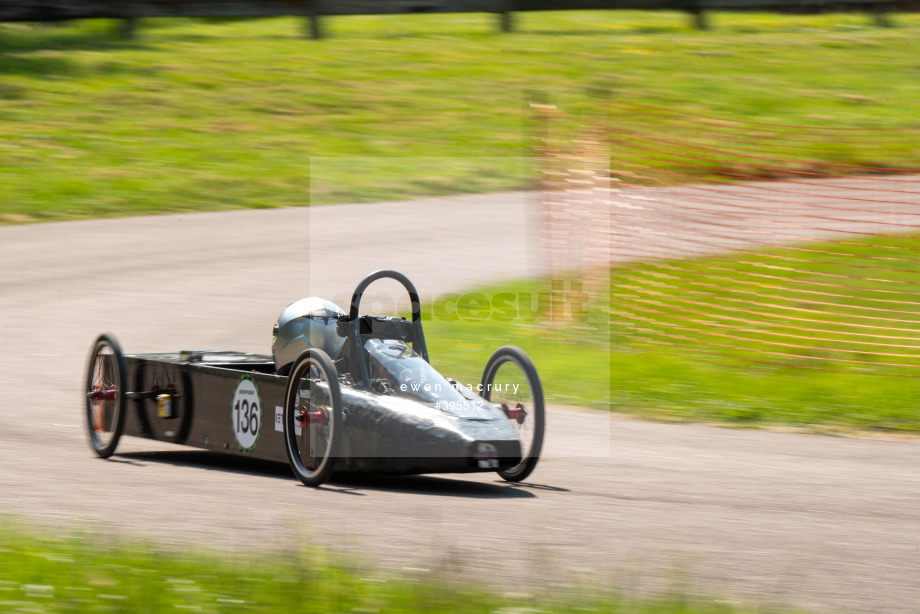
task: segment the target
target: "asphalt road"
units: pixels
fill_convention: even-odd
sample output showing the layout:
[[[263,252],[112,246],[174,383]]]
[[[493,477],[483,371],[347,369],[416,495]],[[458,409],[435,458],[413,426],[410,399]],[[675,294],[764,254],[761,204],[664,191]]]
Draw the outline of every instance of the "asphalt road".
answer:
[[[230,349],[268,353],[271,324],[284,305],[309,294],[325,296],[343,304],[362,275],[380,267],[406,272],[427,298],[489,279],[513,278],[533,273],[539,258],[525,195],[508,194],[413,203],[248,211],[0,227],[0,471],[0,512],[25,516],[53,530],[86,525],[171,544],[193,542],[235,551],[283,548],[305,541],[321,543],[381,566],[415,574],[468,576],[512,591],[586,579],[640,593],[678,586],[724,600],[795,606],[816,611],[917,612],[920,597],[920,442],[845,438],[641,422],[594,412],[551,410],[546,455],[529,482],[513,487],[492,476],[435,476],[339,481],[317,490],[300,486],[283,465],[245,464],[216,455],[128,437],[110,462],[94,458],[85,440],[80,396],[85,359],[97,333],[114,331],[127,352],[187,349]],[[375,298],[383,306],[391,297],[384,291]]]

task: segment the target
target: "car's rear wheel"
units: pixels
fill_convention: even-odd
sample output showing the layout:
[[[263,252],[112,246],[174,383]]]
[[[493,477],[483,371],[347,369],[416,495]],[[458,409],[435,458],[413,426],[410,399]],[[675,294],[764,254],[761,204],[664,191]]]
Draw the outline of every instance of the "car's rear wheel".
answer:
[[[85,391],[86,409],[85,414],[90,443],[94,451],[102,458],[107,458],[114,453],[123,430],[126,411],[126,362],[118,344],[112,336],[105,334],[98,337],[93,346],[88,363]]]
[[[309,486],[318,486],[328,480],[334,469],[338,456],[343,433],[342,400],[336,369],[328,355],[320,349],[312,348],[307,350],[295,361],[288,378],[283,415],[283,428],[286,451],[291,468],[300,481]]]
[[[510,482],[520,482],[530,475],[538,463],[542,449],[546,424],[544,398],[541,383],[534,364],[524,351],[514,346],[505,346],[495,351],[485,367],[481,382],[483,398],[496,405],[501,406],[518,435],[522,450],[522,460],[518,465],[498,472],[501,477]]]

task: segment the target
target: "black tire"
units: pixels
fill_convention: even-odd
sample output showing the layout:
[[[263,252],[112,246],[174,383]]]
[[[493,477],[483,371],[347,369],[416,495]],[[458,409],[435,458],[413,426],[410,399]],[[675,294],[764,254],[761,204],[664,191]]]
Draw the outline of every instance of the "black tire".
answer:
[[[525,411],[521,419],[511,419],[521,440],[522,448],[522,459],[519,464],[509,469],[497,471],[502,478],[510,482],[519,482],[528,477],[535,468],[539,460],[544,439],[546,423],[544,397],[540,380],[533,362],[523,350],[514,346],[504,346],[495,351],[487,363],[481,381],[482,397],[490,402],[515,406],[517,402],[523,404]],[[519,379],[526,383],[528,390],[511,394],[506,391],[493,393],[493,386],[497,378],[506,380],[509,376],[513,379]],[[529,395],[529,400],[520,397]],[[503,372],[503,368],[510,370]]]
[[[119,345],[111,335],[103,334],[98,337],[93,346],[88,362],[86,384],[84,392],[86,405],[85,415],[90,444],[96,454],[103,458],[108,458],[114,453],[124,428],[126,412],[126,363]]]
[[[283,428],[285,447],[290,465],[297,478],[307,486],[318,486],[327,481],[334,470],[341,446],[343,423],[342,400],[336,369],[328,355],[320,349],[312,348],[302,353],[294,363],[288,378],[283,415]],[[324,424],[305,422],[300,418],[303,411],[313,414],[320,411],[324,416]],[[307,390],[310,398],[304,403],[303,394]]]

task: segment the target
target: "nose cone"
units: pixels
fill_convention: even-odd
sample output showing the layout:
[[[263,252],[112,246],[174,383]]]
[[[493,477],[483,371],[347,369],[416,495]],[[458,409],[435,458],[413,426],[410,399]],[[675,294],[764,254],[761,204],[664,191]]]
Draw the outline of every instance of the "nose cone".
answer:
[[[479,444],[485,442],[497,449],[503,466],[520,462],[520,444],[515,430],[501,409],[481,399],[457,401],[453,407],[447,405],[440,409],[433,403],[424,403],[394,396],[344,389],[346,448],[347,463],[353,470],[390,471],[403,473],[462,472],[481,469],[475,457]]]

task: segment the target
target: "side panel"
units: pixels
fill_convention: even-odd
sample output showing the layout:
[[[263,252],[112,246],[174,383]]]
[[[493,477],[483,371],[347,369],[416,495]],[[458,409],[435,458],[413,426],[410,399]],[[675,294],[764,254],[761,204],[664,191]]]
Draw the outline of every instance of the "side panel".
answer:
[[[128,400],[124,434],[268,460],[287,462],[279,413],[283,405],[287,377],[253,371],[177,361],[167,357],[160,359],[147,356],[126,356],[129,389],[135,392],[165,391],[171,385],[175,400],[171,411],[176,417],[162,418],[155,398]]]
[[[199,365],[187,365],[187,369],[192,383],[192,396],[194,408],[194,417],[186,444],[197,447],[287,463],[279,412],[283,406],[287,377]]]

